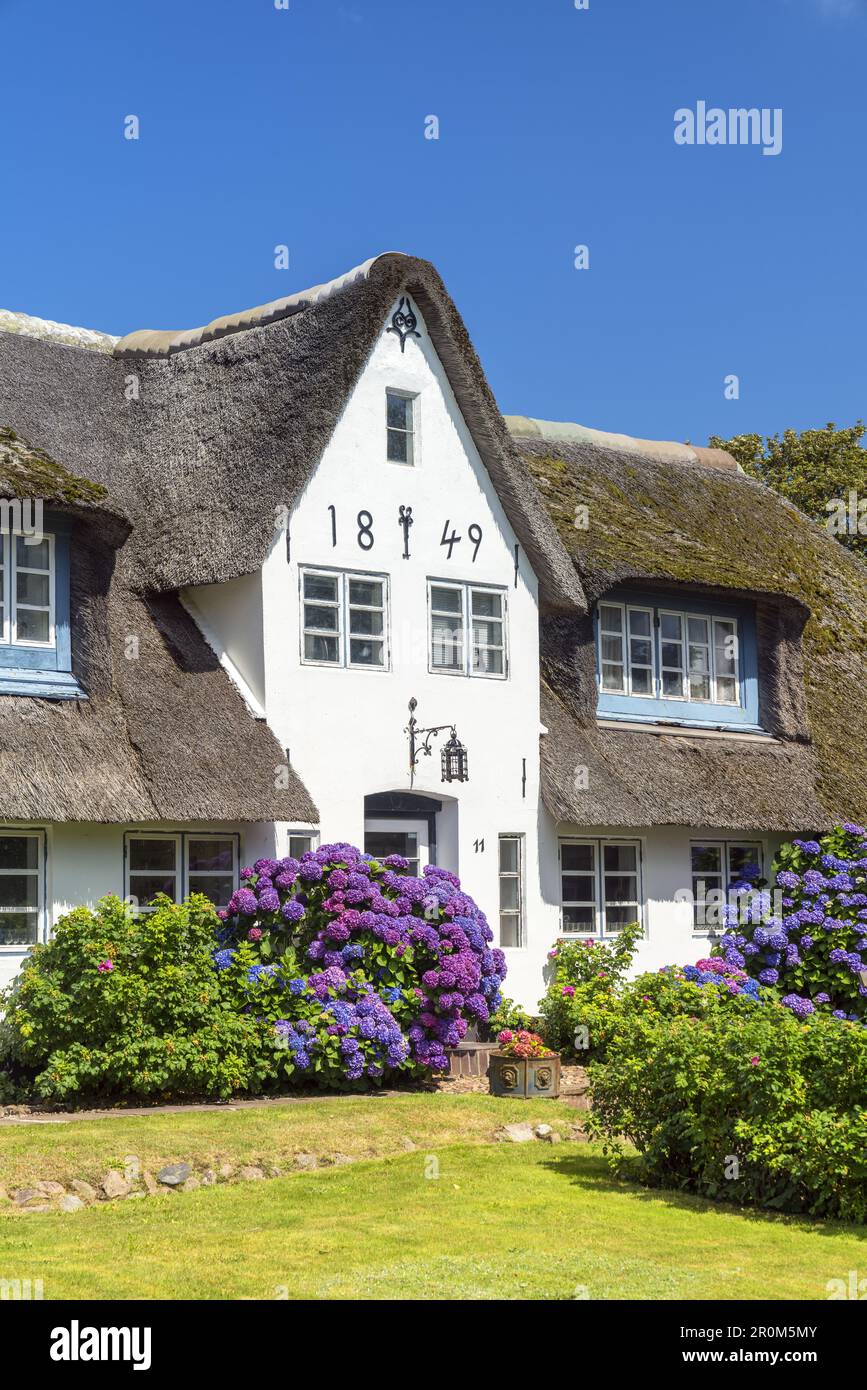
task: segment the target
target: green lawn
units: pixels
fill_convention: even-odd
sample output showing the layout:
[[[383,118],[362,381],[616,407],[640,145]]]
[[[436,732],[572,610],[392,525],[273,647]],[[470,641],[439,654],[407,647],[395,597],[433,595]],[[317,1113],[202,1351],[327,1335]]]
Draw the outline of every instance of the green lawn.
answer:
[[[303,1137],[296,1147],[317,1150],[311,1132],[344,1126],[332,1149],[348,1152],[351,1126],[359,1143],[384,1146],[403,1135],[433,1137],[412,1152],[255,1183],[233,1184],[139,1201],[104,1204],[70,1215],[22,1214],[0,1205],[0,1278],[43,1279],[45,1298],[360,1299],[530,1299],[825,1299],[827,1281],[865,1267],[867,1232],[860,1229],[741,1212],[692,1199],[612,1182],[597,1151],[584,1144],[485,1145],[478,1142],[510,1109],[485,1097],[409,1097],[337,1101],[228,1114],[113,1119],[38,1130],[0,1130],[0,1158],[42,1145],[45,1162],[57,1139],[65,1149],[82,1138],[144,1157],[146,1134],[184,1126],[177,1156],[190,1157],[190,1131],[228,1123],[249,1116],[255,1134],[242,1140],[249,1159],[282,1128]],[[540,1113],[570,1123],[576,1112],[548,1104]],[[520,1118],[539,1117],[520,1105]],[[232,1154],[239,1158],[240,1127]]]

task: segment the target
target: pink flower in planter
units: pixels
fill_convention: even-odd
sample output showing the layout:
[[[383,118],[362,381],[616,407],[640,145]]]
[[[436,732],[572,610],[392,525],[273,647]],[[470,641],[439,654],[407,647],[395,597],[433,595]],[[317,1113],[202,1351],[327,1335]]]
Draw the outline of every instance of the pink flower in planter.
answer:
[[[114,968],[113,963],[110,959],[107,959],[98,963],[97,969],[99,973],[110,973]]]

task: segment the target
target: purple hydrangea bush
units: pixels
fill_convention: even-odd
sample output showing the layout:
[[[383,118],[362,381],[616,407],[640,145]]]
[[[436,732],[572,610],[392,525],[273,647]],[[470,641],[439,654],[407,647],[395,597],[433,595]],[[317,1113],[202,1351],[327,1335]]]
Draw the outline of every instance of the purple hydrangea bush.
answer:
[[[458,1045],[472,1022],[483,1025],[502,1002],[501,987],[506,971],[504,952],[491,946],[493,934],[480,908],[461,889],[459,878],[444,869],[427,865],[421,878],[408,874],[408,860],[394,854],[379,862],[348,844],[338,842],[306,853],[299,859],[261,859],[242,872],[243,883],[221,915],[224,923],[214,965],[236,977],[250,1010],[270,1023],[282,1071],[334,1086],[379,1079],[391,1072],[416,1069],[440,1072],[448,1067],[447,1049]]]
[[[761,985],[772,988],[782,1004],[802,1020],[817,1011],[829,1012],[837,1019],[867,1022],[867,829],[848,822],[817,839],[796,839],[782,847],[775,862],[775,894],[747,881],[734,885],[733,902],[722,910],[729,925],[714,953],[731,968],[742,970]]]

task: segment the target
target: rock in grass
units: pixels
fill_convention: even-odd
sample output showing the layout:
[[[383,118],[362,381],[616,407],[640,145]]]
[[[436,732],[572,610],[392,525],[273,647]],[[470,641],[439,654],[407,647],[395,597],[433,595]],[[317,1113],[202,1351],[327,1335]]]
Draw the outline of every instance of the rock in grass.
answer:
[[[225,1163],[221,1164],[218,1170],[219,1177],[227,1181],[235,1176],[235,1169],[234,1165],[226,1161]]]
[[[38,1190],[45,1196],[63,1196],[66,1190],[63,1184],[53,1181],[40,1181],[37,1185]]]
[[[318,1167],[318,1160],[315,1154],[308,1153],[300,1153],[295,1155],[294,1160],[294,1164],[296,1168],[304,1170],[311,1170]]]
[[[201,1182],[202,1186],[208,1186],[215,1185],[217,1181],[217,1175],[213,1170],[209,1169],[201,1175]]]
[[[78,1195],[70,1194],[63,1195],[58,1204],[58,1208],[61,1212],[70,1213],[83,1209],[85,1204]]]
[[[14,1202],[19,1206],[25,1207],[32,1202],[37,1201],[43,1194],[36,1188],[14,1190],[12,1196]]]
[[[131,1189],[130,1183],[117,1172],[112,1169],[104,1178],[101,1183],[102,1191],[107,1199],[112,1200],[126,1197]]]
[[[190,1192],[199,1189],[201,1185],[199,1178],[193,1174],[185,1180],[180,1189],[185,1192]]]
[[[533,1142],[536,1136],[532,1127],[529,1123],[513,1123],[501,1127],[496,1133],[495,1137],[502,1142],[512,1142],[516,1143]]]
[[[535,1126],[535,1133],[538,1138],[545,1139],[553,1133],[552,1127],[544,1122]]]
[[[264,1172],[260,1167],[252,1165],[245,1165],[240,1168],[238,1176],[241,1181],[264,1180],[265,1176]]]
[[[551,1130],[550,1132],[540,1136],[543,1142],[552,1144],[561,1142],[561,1136],[557,1131]]]
[[[190,1176],[192,1172],[191,1166],[186,1163],[174,1163],[166,1166],[159,1170],[156,1176],[158,1181],[166,1186],[173,1187],[181,1186]]]
[[[70,1184],[73,1193],[77,1195],[85,1203],[96,1201],[98,1195],[97,1190],[89,1183],[83,1180],[77,1179],[73,1179]]]

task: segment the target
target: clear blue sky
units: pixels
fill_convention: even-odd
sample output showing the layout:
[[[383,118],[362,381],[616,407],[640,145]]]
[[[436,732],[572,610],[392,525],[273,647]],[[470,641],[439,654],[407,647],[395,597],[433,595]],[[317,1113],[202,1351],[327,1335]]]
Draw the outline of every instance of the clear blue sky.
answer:
[[[865,301],[867,201],[867,0],[592,0],[586,12],[569,0],[289,0],[288,12],[258,0],[0,0],[0,177],[0,306],[118,333],[141,327],[184,328],[327,279],[383,250],[404,250],[434,261],[463,313],[502,409],[653,437],[682,438],[851,422],[865,413]],[[773,159],[754,147],[679,147],[673,142],[674,111],[702,99],[710,105],[783,108],[783,152]],[[725,401],[722,380],[730,372],[741,377],[741,400]],[[423,139],[424,118],[434,113],[442,122],[439,142]],[[589,244],[590,270],[574,270],[572,248]],[[140,117],[140,141],[123,139],[124,117]],[[273,247],[290,246],[290,270],[274,269]]]

